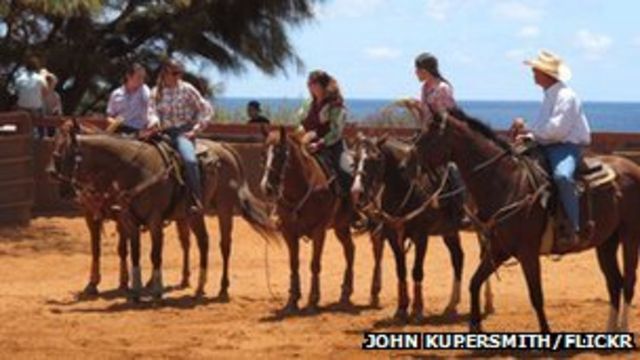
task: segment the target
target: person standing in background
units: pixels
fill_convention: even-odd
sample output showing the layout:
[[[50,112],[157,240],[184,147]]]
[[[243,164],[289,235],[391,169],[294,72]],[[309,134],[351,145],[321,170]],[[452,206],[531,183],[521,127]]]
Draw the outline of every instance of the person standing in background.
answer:
[[[32,56],[27,59],[24,66],[25,70],[16,78],[16,87],[18,99],[17,104],[18,109],[28,112],[33,117],[42,117],[44,114],[44,105],[43,100],[46,94],[47,88],[46,82],[40,71],[41,65],[38,58]],[[45,132],[43,127],[37,127],[39,137],[42,138]]]
[[[253,100],[247,103],[247,114],[249,118],[248,124],[262,124],[269,125],[271,120],[262,115],[261,105],[257,100]]]
[[[46,69],[42,69],[41,74],[46,83],[46,90],[43,99],[43,116],[55,116],[62,115],[62,107],[61,98],[55,89],[57,85],[58,81],[57,77]],[[54,137],[56,128],[52,126],[49,126],[40,130],[42,132],[41,137],[42,137],[46,131],[46,137]]]

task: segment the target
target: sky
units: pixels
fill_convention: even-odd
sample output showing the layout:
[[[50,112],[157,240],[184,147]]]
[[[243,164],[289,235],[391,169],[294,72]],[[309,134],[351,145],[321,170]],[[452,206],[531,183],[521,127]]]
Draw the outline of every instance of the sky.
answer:
[[[422,52],[430,52],[438,57],[442,74],[453,84],[456,98],[460,100],[540,100],[542,91],[533,84],[530,70],[522,64],[523,60],[536,56],[540,49],[548,49],[560,55],[572,69],[573,78],[569,83],[584,101],[640,101],[640,29],[637,19],[640,13],[640,0],[555,0],[330,0],[317,6],[315,21],[291,30],[290,36],[298,54],[306,64],[302,74],[292,66],[284,73],[270,78],[251,66],[242,74],[219,74],[213,69],[207,74],[217,82],[224,82],[224,97],[251,97],[296,98],[306,96],[306,72],[322,68],[337,78],[346,97],[368,99],[394,99],[419,95],[420,85],[415,77],[413,63],[415,57]]]

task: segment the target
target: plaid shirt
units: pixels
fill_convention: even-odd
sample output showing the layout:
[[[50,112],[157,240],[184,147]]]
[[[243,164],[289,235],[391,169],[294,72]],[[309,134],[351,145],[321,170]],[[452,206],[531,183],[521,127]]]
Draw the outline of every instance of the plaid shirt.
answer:
[[[204,123],[210,121],[214,113],[213,108],[209,102],[204,98],[194,86],[187,82],[180,80],[176,87],[162,89],[162,96],[158,102],[158,89],[157,85],[152,91],[151,104],[150,125],[154,125],[159,123],[163,127],[177,127],[177,126],[194,124],[198,122]]]
[[[445,81],[441,81],[433,87],[429,88],[426,82],[423,86],[422,91],[421,101],[423,112],[423,124],[420,124],[424,127],[428,121],[432,120],[433,116],[431,108],[438,112],[456,107],[456,103],[453,97],[453,90],[450,84]]]

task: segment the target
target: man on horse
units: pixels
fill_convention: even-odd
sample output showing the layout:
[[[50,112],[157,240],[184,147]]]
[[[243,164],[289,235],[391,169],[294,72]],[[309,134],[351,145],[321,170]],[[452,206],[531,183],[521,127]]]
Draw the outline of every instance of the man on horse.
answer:
[[[557,188],[562,205],[572,227],[565,238],[568,244],[577,244],[579,236],[590,237],[593,230],[593,223],[589,222],[583,229],[580,225],[580,211],[579,196],[576,188],[574,176],[582,158],[582,147],[589,145],[591,140],[590,127],[582,108],[581,102],[574,91],[566,85],[565,81],[569,80],[571,72],[560,57],[548,51],[541,51],[536,59],[525,61],[525,64],[532,68],[535,83],[544,89],[545,95],[537,121],[530,125],[523,134],[517,136],[518,142],[527,139],[534,140],[542,145],[543,151],[551,167],[552,176]]]
[[[123,134],[136,134],[148,126],[148,118],[150,98],[150,90],[145,83],[146,75],[146,70],[140,63],[133,63],[127,68],[123,77],[123,85],[118,88],[111,93],[107,107],[107,119],[109,123],[108,131]]]

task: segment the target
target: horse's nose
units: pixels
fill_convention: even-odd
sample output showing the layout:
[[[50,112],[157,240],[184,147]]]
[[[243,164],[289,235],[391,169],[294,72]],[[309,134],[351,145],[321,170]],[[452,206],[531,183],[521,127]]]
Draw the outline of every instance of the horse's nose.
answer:
[[[362,192],[361,189],[354,187],[351,190],[351,194],[352,204],[356,205],[356,206],[360,205],[359,200],[360,202],[360,197]]]

